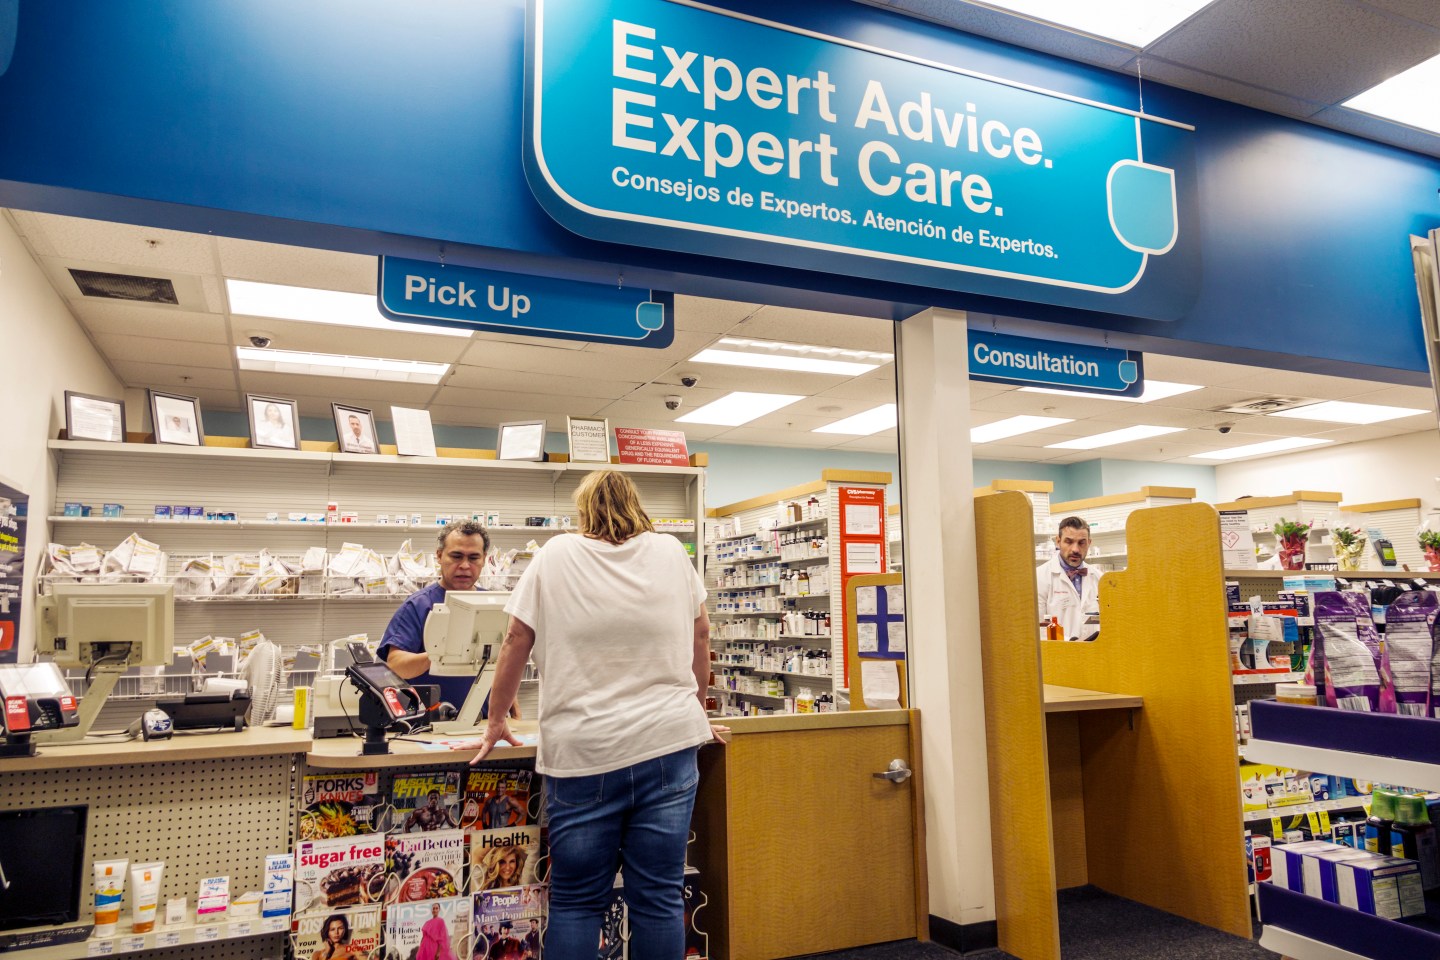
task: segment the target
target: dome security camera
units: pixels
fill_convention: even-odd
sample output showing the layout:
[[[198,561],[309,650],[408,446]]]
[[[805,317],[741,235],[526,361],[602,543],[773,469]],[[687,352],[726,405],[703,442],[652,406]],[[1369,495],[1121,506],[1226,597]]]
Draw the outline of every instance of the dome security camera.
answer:
[[[667,395],[665,398],[665,405],[668,410],[676,410],[680,408],[682,404],[682,397],[679,395]]]
[[[700,378],[695,375],[684,375],[679,379],[682,385],[687,388],[692,388],[699,382]]]
[[[1227,434],[1231,432],[1235,424],[1225,424],[1217,425],[1217,429],[1220,434]]]
[[[254,334],[249,336],[249,341],[253,347],[261,349],[268,348],[272,344],[273,340],[270,336],[263,334]]]

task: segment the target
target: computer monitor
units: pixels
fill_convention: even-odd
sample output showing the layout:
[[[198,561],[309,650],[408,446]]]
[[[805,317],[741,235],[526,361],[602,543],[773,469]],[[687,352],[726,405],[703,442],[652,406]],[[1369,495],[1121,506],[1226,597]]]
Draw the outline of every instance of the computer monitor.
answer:
[[[432,607],[424,628],[424,645],[431,662],[430,674],[446,676],[472,676],[476,678],[456,721],[436,728],[448,732],[471,729],[479,724],[481,710],[493,682],[494,668],[508,625],[508,614],[503,610],[510,593],[476,591],[447,591],[444,601]]]
[[[444,602],[433,605],[425,625],[424,645],[431,662],[430,672],[436,675],[453,676],[474,675],[482,661],[493,665],[499,654],[500,645],[508,626],[508,616],[503,609],[510,597],[509,593],[469,591],[446,591]]]
[[[41,614],[37,653],[66,667],[89,667],[101,661],[129,666],[158,666],[173,663],[174,629],[174,588],[172,584],[130,583],[102,584],[53,584],[52,593],[40,599]]]
[[[87,805],[0,811],[0,931],[76,922],[79,918],[84,882]]]
[[[86,667],[88,682],[79,706],[77,725],[55,730],[36,731],[32,739],[42,744],[77,740],[89,733],[106,699],[125,670],[134,666],[163,666],[173,662],[174,628],[174,588],[172,584],[122,583],[114,584],[53,584],[52,593],[39,599],[40,623],[36,647],[39,655],[65,667]]]

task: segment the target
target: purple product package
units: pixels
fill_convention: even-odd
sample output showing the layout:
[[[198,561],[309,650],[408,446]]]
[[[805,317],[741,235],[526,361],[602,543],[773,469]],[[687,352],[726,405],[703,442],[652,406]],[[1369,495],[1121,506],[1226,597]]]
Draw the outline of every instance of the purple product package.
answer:
[[[1351,592],[1322,591],[1314,594],[1316,645],[1323,644],[1327,704],[1338,708],[1376,712],[1380,707],[1379,643],[1364,596]]]
[[[1432,661],[1434,649],[1432,631],[1440,606],[1440,596],[1429,590],[1414,590],[1402,594],[1389,605],[1386,618],[1385,656],[1393,678],[1397,713],[1426,717],[1428,704],[1432,694]]]

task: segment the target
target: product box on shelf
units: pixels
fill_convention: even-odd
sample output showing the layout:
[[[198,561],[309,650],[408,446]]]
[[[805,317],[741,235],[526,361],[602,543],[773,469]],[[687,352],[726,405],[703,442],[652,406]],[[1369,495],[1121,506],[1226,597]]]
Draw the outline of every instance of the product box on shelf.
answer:
[[[1364,859],[1351,860],[1337,865],[1338,902],[1342,905],[1366,913],[1394,920],[1423,915],[1426,911],[1419,864],[1414,861],[1371,854]]]

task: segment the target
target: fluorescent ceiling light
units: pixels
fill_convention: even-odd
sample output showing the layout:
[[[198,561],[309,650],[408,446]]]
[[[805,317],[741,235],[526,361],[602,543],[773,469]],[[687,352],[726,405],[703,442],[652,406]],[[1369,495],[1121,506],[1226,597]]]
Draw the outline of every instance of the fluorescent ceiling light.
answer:
[[[1345,102],[1342,106],[1388,120],[1435,133],[1440,133],[1440,99],[1435,92],[1440,89],[1440,54],[1400,73]]]
[[[1250,456],[1273,453],[1330,443],[1334,441],[1319,438],[1289,437],[1191,455],[1195,458],[1217,460],[1227,460]]]
[[[780,342],[725,337],[690,358],[695,362],[850,376],[858,376],[893,361],[893,354],[886,353]]]
[[[1321,421],[1360,425],[1367,425],[1410,416],[1429,413],[1428,410],[1340,401],[1326,401],[1296,408],[1275,412],[1267,415],[1274,417]]]
[[[1014,417],[981,426],[973,427],[970,432],[972,444],[986,443],[1048,428],[1073,421],[1068,418],[1059,418],[1027,415]]]
[[[449,364],[379,358],[348,356],[269,349],[237,347],[236,354],[239,368],[243,370],[428,384],[438,384],[449,368]]]
[[[1034,387],[1021,387],[1020,392],[1028,392],[1091,399],[1103,399],[1134,403],[1146,403],[1202,389],[1202,386],[1161,381],[1146,381],[1141,396],[1135,397],[1119,396],[1114,394],[1099,392],[1064,390]]]
[[[1072,449],[1091,449],[1151,438],[1182,431],[1186,428],[1143,425],[1139,425],[1090,436],[1078,438],[1047,445],[1047,448]]]
[[[231,313],[239,315],[411,333],[426,333],[469,338],[471,331],[436,325],[404,323],[389,320],[380,314],[375,296],[239,280],[226,277],[226,284]]]
[[[811,432],[861,435],[871,435],[897,425],[897,404],[889,403],[815,429]]]
[[[741,425],[803,399],[801,395],[787,395],[746,392],[732,392],[683,416],[676,418],[676,422],[680,422],[735,426]]]
[[[1089,0],[1083,3],[1072,0],[983,0],[975,5],[990,7],[1077,30],[1095,36],[1142,48],[1160,37],[1201,9],[1209,5],[1212,0]]]

